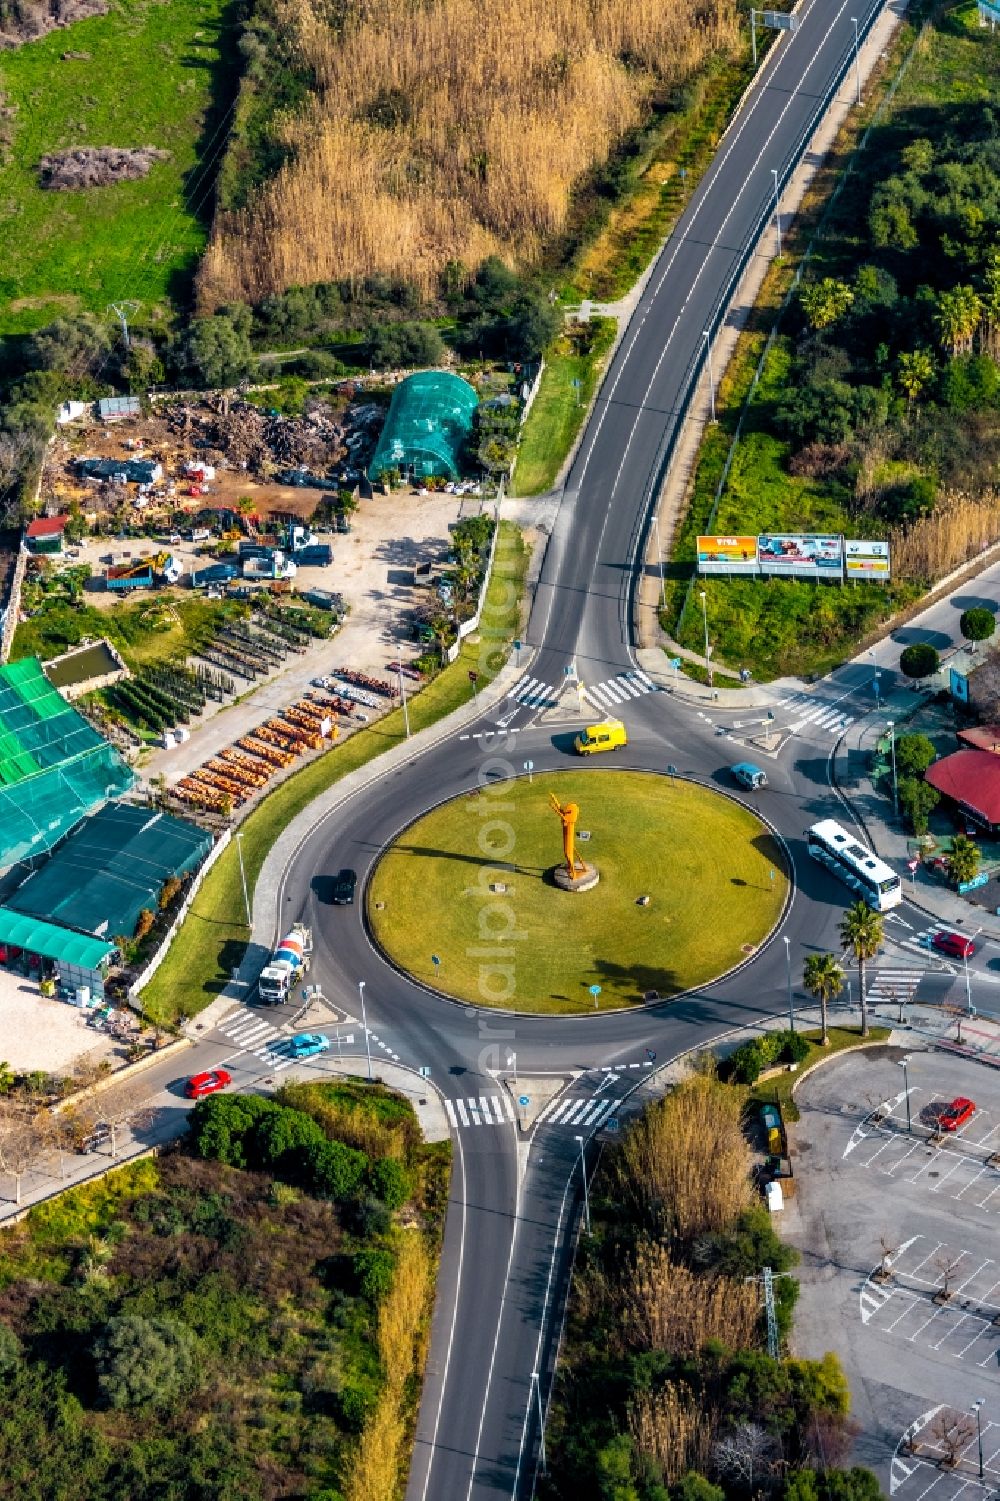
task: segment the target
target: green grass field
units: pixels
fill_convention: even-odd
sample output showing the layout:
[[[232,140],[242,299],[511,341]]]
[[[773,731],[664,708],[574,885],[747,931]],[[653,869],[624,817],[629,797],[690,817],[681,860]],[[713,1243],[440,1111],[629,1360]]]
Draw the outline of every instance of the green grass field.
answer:
[[[9,158],[0,166],[0,333],[28,332],[67,312],[89,308],[103,316],[110,300],[131,299],[141,302],[143,322],[164,313],[167,300],[184,299],[206,236],[216,166],[226,139],[226,121],[236,77],[230,0],[113,0],[109,15],[85,20],[2,56],[0,83],[7,105],[15,110]],[[154,146],[172,153],[142,180],[77,191],[45,191],[38,186],[38,160],[48,152],[79,146]],[[67,49],[90,54],[86,59],[61,60]]]
[[[746,945],[759,945],[779,917],[787,886],[777,845],[763,824],[739,804],[692,784],[650,774],[587,769],[508,782],[444,805],[408,828],[377,866],[368,891],[368,916],[376,937],[393,961],[423,981],[474,1004],[557,1014],[584,1011],[594,1004],[588,987],[601,985],[600,1009],[636,1005],[650,989],[667,996],[710,981],[746,957]],[[578,851],[601,872],[600,884],[588,893],[569,894],[553,886],[548,872],[561,860],[562,829],[548,802],[550,792],[581,807],[579,828],[593,835]],[[504,894],[489,891],[496,881],[509,887]],[[650,905],[638,906],[638,897],[649,894]]]
[[[603,371],[606,357],[613,344],[617,325],[612,318],[593,318],[591,322],[591,335],[585,344],[560,338],[548,355],[538,394],[525,422],[511,493],[521,496],[541,494],[550,489],[577,435]],[[579,379],[579,389],[572,384]]]
[[[141,993],[140,1004],[148,1016],[166,1024],[196,1014],[220,994],[245,953],[248,933],[243,918],[243,899],[236,847],[231,844],[210,872],[163,963]],[[500,671],[517,628],[529,555],[516,527],[502,521],[494,571],[483,613],[479,639],[468,637],[457,660],[408,701],[411,733],[416,733],[445,717],[470,698],[469,670],[478,671],[480,691]],[[263,862],[280,833],[303,808],[345,776],[402,742],[406,736],[401,708],[337,745],[275,788],[240,826],[250,899]]]

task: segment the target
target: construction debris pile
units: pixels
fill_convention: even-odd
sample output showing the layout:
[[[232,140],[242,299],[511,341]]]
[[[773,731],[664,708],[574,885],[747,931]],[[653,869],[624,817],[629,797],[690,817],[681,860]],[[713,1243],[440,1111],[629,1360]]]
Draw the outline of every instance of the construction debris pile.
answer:
[[[97,147],[87,146],[56,152],[43,156],[39,162],[39,186],[51,190],[72,190],[111,185],[117,182],[146,178],[154,163],[169,159],[170,152],[149,146],[135,148]]]
[[[320,483],[346,482],[360,471],[364,450],[372,447],[384,415],[380,406],[351,406],[337,416],[325,401],[310,402],[302,416],[288,417],[262,409],[247,402],[220,397],[214,405],[174,402],[163,412],[170,432],[199,452],[207,463],[239,469],[267,480],[280,470],[299,470],[316,477]]]

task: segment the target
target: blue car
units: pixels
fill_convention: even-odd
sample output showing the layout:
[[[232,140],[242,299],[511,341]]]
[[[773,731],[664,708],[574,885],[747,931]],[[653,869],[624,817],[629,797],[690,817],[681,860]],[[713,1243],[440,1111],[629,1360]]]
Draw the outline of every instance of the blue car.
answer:
[[[288,1045],[288,1050],[292,1058],[300,1059],[312,1057],[328,1050],[331,1046],[330,1039],[324,1035],[320,1034],[303,1033],[293,1036]]]

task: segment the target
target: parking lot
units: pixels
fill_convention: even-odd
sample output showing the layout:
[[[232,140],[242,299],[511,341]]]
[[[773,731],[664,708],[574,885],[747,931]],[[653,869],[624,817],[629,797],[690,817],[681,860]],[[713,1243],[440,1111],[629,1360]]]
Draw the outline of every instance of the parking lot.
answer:
[[[992,1490],[1000,1476],[1000,1072],[941,1051],[880,1046],[833,1060],[803,1081],[795,1096],[802,1118],[790,1131],[797,1194],[783,1214],[783,1233],[802,1253],[800,1298],[794,1337],[796,1354],[814,1357],[836,1350],[850,1380],[858,1437],[854,1459],[875,1469],[886,1492],[908,1501],[953,1501],[965,1490],[980,1490],[974,1402],[983,1399],[984,1482]],[[940,1115],[956,1097],[971,1097],[977,1109],[955,1132],[938,1130]],[[949,1448],[936,1431],[954,1409]],[[923,1424],[914,1446],[906,1438]]]

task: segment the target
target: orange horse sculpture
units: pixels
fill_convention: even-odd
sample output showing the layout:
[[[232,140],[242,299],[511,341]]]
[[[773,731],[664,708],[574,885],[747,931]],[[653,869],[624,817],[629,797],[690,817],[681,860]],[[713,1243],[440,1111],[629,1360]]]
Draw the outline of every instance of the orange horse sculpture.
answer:
[[[563,848],[567,873],[574,879],[587,868],[582,861],[578,861],[575,852],[575,833],[580,811],[578,805],[574,803],[561,804],[554,794],[550,793],[550,805],[560,818],[563,831]]]

